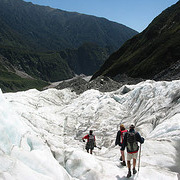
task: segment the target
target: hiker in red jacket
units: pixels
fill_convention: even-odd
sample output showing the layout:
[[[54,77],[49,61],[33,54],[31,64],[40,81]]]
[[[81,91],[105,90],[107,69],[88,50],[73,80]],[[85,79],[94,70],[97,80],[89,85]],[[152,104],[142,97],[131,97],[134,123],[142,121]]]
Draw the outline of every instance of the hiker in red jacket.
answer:
[[[123,141],[124,137],[124,136],[127,131],[122,123],[120,126],[120,129],[117,133],[115,144],[116,145],[122,146]],[[125,158],[124,151],[121,151],[120,149],[121,154],[120,161],[124,161],[120,163],[122,164],[120,165],[126,166]]]
[[[87,139],[86,148],[86,149],[89,154],[89,150],[90,148],[90,153],[91,155],[94,148],[95,146],[96,148],[95,135],[93,135],[93,131],[91,129],[89,132],[89,134],[88,134],[82,138],[83,142],[85,142],[84,138],[85,139]]]

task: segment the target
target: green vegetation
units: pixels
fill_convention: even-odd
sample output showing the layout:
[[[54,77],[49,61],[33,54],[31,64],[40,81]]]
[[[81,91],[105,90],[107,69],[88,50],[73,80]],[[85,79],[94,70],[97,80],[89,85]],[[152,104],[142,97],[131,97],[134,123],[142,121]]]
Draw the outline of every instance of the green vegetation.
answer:
[[[117,52],[111,55],[98,72],[95,73],[93,77],[94,78],[100,75],[103,75],[113,77],[119,74],[125,74],[131,77],[136,77],[148,79],[153,79],[154,76],[178,61],[180,58],[180,18],[179,20],[180,14],[180,2],[177,3],[164,11],[157,17],[153,21],[143,32],[135,36],[131,39],[126,42]]]
[[[66,61],[62,59],[58,53],[51,52],[47,53],[41,53],[31,52],[27,50],[7,47],[5,48],[1,47],[0,50],[0,54],[1,54],[8,59],[8,60],[14,67],[22,69],[24,72],[35,78],[39,78],[46,81],[55,81],[67,79],[73,77],[73,74]]]
[[[21,0],[1,0],[0,3],[0,44],[8,46],[21,47],[28,47],[37,51],[60,51],[68,48],[72,49],[76,49],[86,42],[92,42],[96,44],[101,47],[105,47],[110,46],[112,51],[116,50],[120,46],[127,40],[133,36],[138,33],[136,31],[125,26],[124,25],[109,21],[104,18],[98,18],[94,16],[90,16],[82,14],[68,12],[43,6],[33,5],[32,3],[28,3]]]
[[[48,83],[44,81],[40,80],[30,79],[25,78],[21,78],[15,74],[10,72],[0,71],[0,88],[2,91],[3,92],[13,92],[27,90],[33,88],[35,88],[39,90],[43,90],[41,89],[49,84]]]
[[[91,75],[101,66],[108,57],[108,54],[109,56],[111,50],[108,47],[104,48],[101,47],[96,44],[92,43],[85,43],[77,49],[71,50],[73,49],[67,49],[63,51],[60,52],[61,57],[67,61],[70,67],[76,74],[80,74]]]
[[[0,0],[0,56],[3,56],[11,71],[7,71],[6,65],[0,63],[0,70],[2,74],[5,73],[1,78],[1,86],[4,91],[15,90],[19,88],[30,88],[38,87],[38,81],[22,79],[16,75],[14,81],[12,77],[16,74],[12,69],[17,69],[28,74],[35,79],[40,79],[49,82],[59,81],[73,77],[75,73],[79,74],[83,73],[87,75],[93,74],[103,63],[108,56],[128,39],[137,34],[137,32],[123,25],[109,21],[107,19],[75,13],[68,12],[43,6],[34,5],[31,3],[24,2],[23,0]],[[8,80],[6,77],[8,73],[10,73]],[[39,83],[40,89],[43,84]]]

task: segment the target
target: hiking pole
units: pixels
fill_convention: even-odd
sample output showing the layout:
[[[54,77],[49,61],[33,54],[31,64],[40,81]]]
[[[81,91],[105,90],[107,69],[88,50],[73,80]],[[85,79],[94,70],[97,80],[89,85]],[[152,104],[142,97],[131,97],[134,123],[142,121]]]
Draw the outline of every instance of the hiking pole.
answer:
[[[141,143],[140,146],[139,155],[138,168],[138,173],[140,168],[140,163],[141,151]]]
[[[101,150],[101,147],[95,146],[97,148]]]

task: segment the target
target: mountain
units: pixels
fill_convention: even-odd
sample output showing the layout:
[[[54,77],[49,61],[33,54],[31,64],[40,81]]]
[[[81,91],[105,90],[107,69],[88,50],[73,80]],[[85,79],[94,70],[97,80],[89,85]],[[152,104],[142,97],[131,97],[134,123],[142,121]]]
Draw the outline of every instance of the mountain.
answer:
[[[3,92],[23,90],[31,88],[35,88],[40,89],[45,86],[48,85],[48,82],[53,80],[56,81],[66,79],[72,77],[73,77],[74,74],[67,64],[67,62],[60,57],[59,53],[53,52],[55,53],[31,52],[28,50],[9,47],[1,47],[0,50],[0,54],[4,61],[0,61],[0,87],[3,91]],[[6,62],[6,66],[5,67],[5,63],[1,63],[5,61]],[[26,74],[26,76],[21,76],[22,74]],[[8,68],[7,66],[8,63]]]
[[[131,77],[138,78],[151,79],[155,79],[158,74],[158,79],[171,79],[171,77],[160,77],[159,74],[163,75],[162,71],[169,69],[173,70],[173,73],[178,73],[178,70],[174,70],[169,67],[178,67],[179,69],[178,62],[180,59],[180,0],[176,4],[170,7],[163,11],[160,15],[156,17],[148,27],[141,33],[135,36],[131,39],[126,42],[118,51],[114,53],[107,59],[103,65],[93,76],[93,79],[100,75],[108,76],[113,78],[119,74],[125,74]],[[180,76],[172,75],[179,79]]]
[[[83,45],[76,49],[67,49],[63,51],[60,51],[60,54],[62,58],[66,61],[75,74],[80,74],[91,75],[98,69],[96,68],[100,68],[101,66],[107,58],[111,51],[108,47],[101,47],[94,43],[84,43]]]
[[[113,51],[114,51],[127,40],[138,33],[132,29],[125,26],[108,20],[104,18],[100,18],[93,16],[72,12],[68,12],[57,9],[54,9],[50,7],[36,5],[19,0],[0,0],[0,55],[6,58],[14,68],[27,74],[36,79],[53,82],[56,81],[71,78],[76,74],[92,75],[104,62]]]
[[[91,16],[72,12],[68,12],[43,6],[33,5],[32,3],[28,3],[21,0],[0,0],[0,15],[1,19],[5,25],[13,31],[22,42],[19,42],[20,45],[24,42],[32,48],[40,50],[61,50],[64,48],[77,48],[86,42],[92,42],[102,47],[110,46],[113,50],[116,49],[131,37],[138,33],[137,32],[121,24],[109,21],[104,18],[98,18],[94,16]],[[17,41],[9,37],[4,37],[2,33],[4,42],[6,39],[8,45]]]
[[[20,90],[26,90],[33,87],[39,89],[39,90],[48,85],[49,83],[39,79],[35,79],[33,78],[29,75],[28,74],[18,70],[13,66],[11,64],[8,60],[8,59],[1,55],[0,56],[0,87],[3,92],[15,91]]]
[[[120,155],[119,146],[115,146],[116,135],[120,125],[123,124],[128,129],[131,124],[135,124],[137,130],[145,140],[141,147],[140,161],[138,156],[136,169],[140,163],[140,171],[129,179],[146,180],[179,180],[180,170],[180,157],[179,153],[180,147],[180,80],[168,82],[156,82],[152,80],[147,80],[135,85],[126,85],[113,92],[102,92],[92,89],[78,95],[67,88],[62,90],[58,90],[54,88],[43,91],[38,91],[34,89],[26,91],[14,93],[0,93],[0,127],[1,131],[0,142],[0,151],[1,179],[6,180],[76,180],[125,180],[129,168],[121,166],[119,159]],[[92,155],[87,153],[85,147],[85,143],[81,140],[92,128],[96,137],[96,144],[98,148],[94,148]],[[127,161],[127,153],[125,149],[125,157]]]

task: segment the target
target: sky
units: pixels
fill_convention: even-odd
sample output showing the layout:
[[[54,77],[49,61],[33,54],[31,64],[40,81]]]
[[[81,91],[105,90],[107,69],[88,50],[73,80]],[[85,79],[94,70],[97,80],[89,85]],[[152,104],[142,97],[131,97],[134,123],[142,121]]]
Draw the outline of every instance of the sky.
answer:
[[[156,16],[158,16],[163,10],[179,1],[177,0],[25,0],[25,1],[34,3],[35,4],[44,5],[63,10],[68,11],[81,13],[89,15],[93,15],[99,17],[103,17],[109,19],[109,20],[117,22],[127,26],[139,32],[140,32],[146,28]]]

